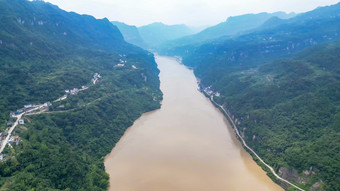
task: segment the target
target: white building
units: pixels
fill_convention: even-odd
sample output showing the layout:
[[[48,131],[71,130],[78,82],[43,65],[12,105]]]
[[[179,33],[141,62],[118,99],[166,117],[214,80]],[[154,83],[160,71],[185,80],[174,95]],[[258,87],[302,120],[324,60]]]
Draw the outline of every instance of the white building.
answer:
[[[24,105],[24,108],[28,109],[33,108],[33,105],[31,104],[27,105]]]
[[[115,68],[120,67],[124,67],[126,65],[124,64],[118,64],[113,67]]]
[[[24,119],[19,119],[18,123],[21,125],[24,125]]]
[[[71,93],[69,94],[73,95],[77,95],[79,91],[79,89],[77,88],[75,88],[69,92]]]
[[[16,118],[15,112],[10,112],[10,117],[12,118]]]
[[[52,103],[51,102],[47,102],[43,104],[44,107],[48,107],[52,106]]]

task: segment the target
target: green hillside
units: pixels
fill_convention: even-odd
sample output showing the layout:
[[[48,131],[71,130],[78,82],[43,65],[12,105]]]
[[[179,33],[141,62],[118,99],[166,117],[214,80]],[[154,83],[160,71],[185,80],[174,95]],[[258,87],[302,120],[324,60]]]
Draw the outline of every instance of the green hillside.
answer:
[[[284,167],[297,170],[301,178],[286,174],[289,179],[300,184],[308,190],[314,183],[319,182],[324,190],[339,190],[340,168],[340,73],[340,53],[340,42],[318,46],[304,51],[291,59],[272,62],[253,69],[229,73],[225,73],[223,79],[215,82],[203,81],[212,85],[214,90],[220,92],[222,96],[216,99],[219,103],[224,105],[239,123],[238,127],[243,133],[245,139],[260,156],[278,171]]]
[[[6,147],[3,153],[7,155],[4,160],[0,162],[0,190],[106,190],[108,185],[108,175],[104,172],[103,157],[108,154],[125,131],[142,113],[159,108],[162,97],[159,87],[158,70],[152,54],[125,42],[119,30],[106,19],[98,20],[91,16],[66,12],[53,5],[40,1],[12,0],[0,0],[0,129],[3,133],[6,129],[6,122],[11,120],[9,115],[10,111],[15,111],[27,104],[40,104],[51,101],[53,105],[49,108],[51,113],[36,115],[24,116],[25,125],[17,127],[14,134],[19,136],[20,141],[18,145],[12,144],[13,148]],[[67,99],[57,102],[52,102],[65,94],[65,90],[86,86],[89,88],[75,95],[69,95]],[[96,72],[102,76],[94,85],[91,81]]]

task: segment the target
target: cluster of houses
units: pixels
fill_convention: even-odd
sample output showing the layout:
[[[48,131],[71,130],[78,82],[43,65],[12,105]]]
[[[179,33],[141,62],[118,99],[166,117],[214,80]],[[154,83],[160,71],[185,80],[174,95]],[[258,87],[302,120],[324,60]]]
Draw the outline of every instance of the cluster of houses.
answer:
[[[57,102],[65,99],[69,96],[67,95],[76,95],[81,91],[83,91],[89,88],[90,87],[85,86],[81,86],[81,88],[80,89],[76,88],[70,89],[65,90],[65,95],[64,95],[56,100],[52,102]],[[92,80],[90,81],[94,84],[96,84],[99,78],[101,78],[101,75],[99,73],[95,73],[93,76]],[[58,108],[64,108],[65,106],[66,105],[62,105],[58,106]]]
[[[115,68],[120,67],[124,67],[127,62],[128,61],[124,60],[120,59],[119,62],[121,62],[117,64],[113,67]]]
[[[7,123],[7,127],[8,125],[9,127],[14,125],[14,122],[12,121],[8,121]],[[24,125],[24,119],[19,119],[18,124],[23,125]],[[16,118],[15,113],[13,116],[11,111],[11,118]]]
[[[14,144],[18,145],[20,141],[20,140],[19,136],[14,136],[10,137],[10,138],[7,143],[8,143],[8,147],[11,148],[13,148],[12,144],[16,143]],[[9,155],[6,154],[0,154],[0,162],[3,161],[5,161],[7,156]],[[1,143],[4,140],[7,135],[5,136],[0,135]]]
[[[119,58],[119,63],[114,66],[114,68],[117,68],[124,67],[127,62],[126,60],[120,59]],[[137,70],[135,69],[139,69],[134,65],[130,66],[133,68],[131,69]]]
[[[14,144],[14,142],[17,146],[18,145],[20,140],[19,137],[20,136],[11,136],[9,140],[7,142],[9,148],[13,148],[12,144]],[[4,133],[0,133],[0,143],[1,145],[6,138],[8,134],[7,132],[2,132]],[[7,154],[1,154],[0,152],[0,162],[6,160]]]
[[[43,107],[48,107],[52,106],[52,103],[51,102],[47,102],[43,104]]]
[[[39,109],[43,111],[48,110],[51,105],[52,107],[52,102],[47,102],[41,105],[34,105],[32,104],[24,105],[24,107],[15,111],[16,112],[10,112],[10,118],[12,118],[17,119],[17,115],[19,115],[25,112],[27,113],[33,111],[35,110],[33,109]],[[7,143],[3,143],[7,136],[10,136],[7,131],[0,133],[0,145],[3,144],[8,144],[9,147],[12,147],[11,142],[12,144],[14,143],[18,144],[19,142],[19,137],[17,136],[12,136]],[[81,89],[76,88],[69,90],[65,90],[66,94],[62,97],[54,101],[54,102],[62,100],[67,98],[67,95],[76,95],[81,91],[88,89],[88,87],[86,86],[82,86]],[[92,82],[93,84],[97,84],[96,83],[101,76],[98,72],[93,75]],[[15,124],[14,123],[15,120],[11,120],[7,122],[7,126],[11,127]],[[19,125],[24,125],[25,123],[24,119],[19,119],[18,122]],[[0,161],[4,160],[4,158],[8,155],[2,154],[0,154]],[[63,108],[65,106],[60,104],[59,108]]]
[[[14,113],[15,112],[11,112],[10,114],[12,118],[16,118],[16,116],[14,115],[20,114],[36,107],[36,105],[28,104],[30,105],[25,105],[23,108],[19,109]]]
[[[47,102],[41,105],[36,105],[30,104],[26,105],[25,104],[23,108],[19,109],[15,112],[10,112],[10,116],[11,118],[15,118],[17,117],[16,115],[23,113],[38,107],[42,106],[42,109],[45,110],[49,108],[49,107],[53,105],[52,104],[51,102]]]
[[[203,88],[203,90],[207,95],[212,96],[213,95],[217,97],[220,97],[222,95],[218,92],[214,92],[212,88],[212,86],[208,86],[208,87]]]
[[[12,144],[15,143],[17,145],[18,145],[20,140],[19,137],[20,136],[11,136],[7,143],[9,148],[13,148]]]
[[[77,95],[79,93],[79,89],[77,88],[76,88],[69,90],[65,90],[66,96],[68,94],[73,95]]]
[[[67,98],[67,95],[76,95],[81,91],[83,91],[89,88],[86,86],[81,86],[81,89],[75,88],[68,90],[70,89],[65,90],[65,92],[66,94],[61,98],[57,100],[59,101]],[[94,84],[96,84],[96,83],[101,76],[99,73],[95,73],[93,76],[92,80],[90,81]]]
[[[99,78],[101,78],[101,75],[97,73],[96,72],[93,76],[92,80],[91,80],[93,84],[96,84]]]
[[[64,98],[65,100],[67,97],[67,95],[76,95],[81,91],[88,89],[88,87],[86,86],[82,86],[81,89],[75,88],[74,88],[70,90],[65,90],[66,95],[63,96],[61,100]]]
[[[124,67],[127,62],[125,58],[121,59],[123,58],[120,58],[119,61],[120,63],[117,64],[113,67],[115,68],[120,67]],[[125,55],[120,55],[120,57],[125,57],[127,56]]]

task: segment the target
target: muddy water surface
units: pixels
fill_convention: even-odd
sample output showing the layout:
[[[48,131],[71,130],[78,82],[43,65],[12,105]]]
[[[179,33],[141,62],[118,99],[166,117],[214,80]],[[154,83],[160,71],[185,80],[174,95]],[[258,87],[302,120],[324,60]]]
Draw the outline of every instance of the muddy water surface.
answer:
[[[109,191],[274,191],[283,189],[270,180],[262,169],[253,161],[251,157],[242,147],[236,138],[229,124],[219,110],[214,107],[207,98],[198,91],[197,83],[193,72],[180,64],[174,59],[166,57],[157,57],[156,61],[160,70],[161,89],[164,95],[161,109],[145,114],[135,122],[133,126],[129,128],[117,145],[105,159],[105,167],[110,176],[110,186]]]

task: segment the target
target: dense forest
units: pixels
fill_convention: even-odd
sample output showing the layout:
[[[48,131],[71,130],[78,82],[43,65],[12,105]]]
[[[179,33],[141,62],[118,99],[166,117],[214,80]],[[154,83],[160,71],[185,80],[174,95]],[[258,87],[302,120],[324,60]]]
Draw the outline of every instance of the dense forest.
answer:
[[[323,180],[323,190],[339,190],[340,154],[340,96],[339,69],[340,57],[338,53],[340,49],[340,43],[333,43],[316,47],[302,52],[291,59],[279,60],[263,65],[256,69],[233,72],[225,75],[223,79],[211,85],[223,95],[214,99],[224,105],[237,121],[239,128],[248,144],[252,146],[260,156],[278,171],[284,167],[297,170],[301,177],[287,177],[293,181],[300,183],[302,187],[308,189],[319,179]]]
[[[36,115],[24,116],[25,124],[16,128],[14,135],[18,135],[20,140],[19,145],[13,144],[13,148],[6,147],[2,154],[8,155],[0,163],[0,190],[106,190],[108,185],[108,176],[105,172],[103,162],[104,158],[111,150],[126,130],[142,113],[159,108],[162,95],[159,89],[158,69],[152,54],[125,42],[119,30],[106,19],[98,20],[90,16],[66,12],[53,5],[40,1],[12,0],[0,0],[0,110],[0,128],[2,132],[6,129],[6,122],[10,120],[9,113],[23,107],[26,104],[41,104],[51,100],[50,113]],[[51,102],[65,94],[65,90],[82,87],[87,85],[88,89],[59,102]],[[95,73],[99,73],[101,77],[95,84],[90,81]]]
[[[259,27],[237,34],[221,37],[203,42],[188,44],[187,40],[181,44],[179,39],[160,50],[160,54],[181,56],[184,64],[194,69],[194,73],[200,80],[202,88],[210,90],[217,102],[225,107],[231,114],[238,127],[248,144],[252,148],[283,177],[297,184],[307,190],[340,190],[340,116],[339,112],[340,84],[339,68],[340,58],[340,35],[340,3],[336,5],[318,8],[310,12],[300,14],[292,18],[282,19],[275,17],[270,18]],[[239,25],[246,24],[239,20]]]

